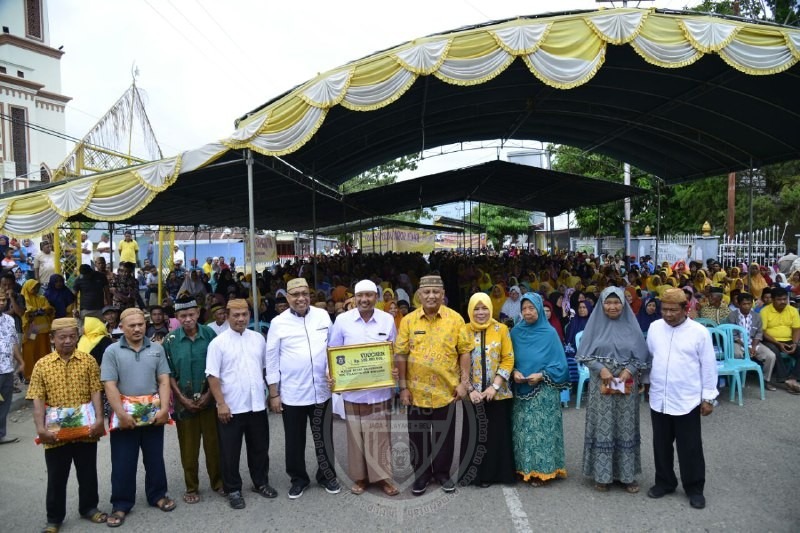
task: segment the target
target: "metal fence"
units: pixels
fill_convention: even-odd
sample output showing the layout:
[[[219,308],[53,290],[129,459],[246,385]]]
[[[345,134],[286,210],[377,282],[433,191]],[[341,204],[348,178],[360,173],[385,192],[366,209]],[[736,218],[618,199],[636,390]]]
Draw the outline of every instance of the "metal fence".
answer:
[[[751,233],[743,232],[730,236],[724,235],[719,246],[718,258],[723,267],[737,266],[743,263],[757,262],[762,265],[772,265],[782,256],[786,254],[786,247],[783,240],[785,227],[776,225],[763,229],[755,230]]]

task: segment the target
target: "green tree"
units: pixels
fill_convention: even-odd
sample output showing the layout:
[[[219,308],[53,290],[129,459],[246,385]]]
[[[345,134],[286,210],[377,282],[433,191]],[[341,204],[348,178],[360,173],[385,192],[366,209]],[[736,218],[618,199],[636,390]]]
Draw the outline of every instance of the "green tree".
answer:
[[[623,183],[623,164],[609,157],[598,154],[584,154],[582,150],[566,146],[550,147],[554,155],[552,167],[555,170],[618,183]],[[622,200],[606,204],[577,208],[575,211],[576,219],[583,235],[602,235],[619,236],[623,235],[624,209]],[[632,218],[632,234],[641,234],[648,225],[654,228],[656,224],[658,197],[655,193],[656,178],[632,166],[631,171],[631,182],[634,186],[653,191],[653,193],[632,198],[631,208]],[[662,191],[662,203],[667,197],[667,193]]]
[[[796,0],[706,0],[691,7],[686,7],[687,10],[727,15],[737,15],[737,3],[739,16],[747,18],[765,20],[787,25],[798,25],[800,21],[800,1]]]
[[[493,243],[495,249],[499,249],[507,237],[515,237],[519,235],[527,234],[530,223],[530,212],[513,208],[489,204],[477,204],[472,207],[471,218],[473,222],[479,221],[486,226],[487,239]],[[465,220],[469,219],[468,215]]]

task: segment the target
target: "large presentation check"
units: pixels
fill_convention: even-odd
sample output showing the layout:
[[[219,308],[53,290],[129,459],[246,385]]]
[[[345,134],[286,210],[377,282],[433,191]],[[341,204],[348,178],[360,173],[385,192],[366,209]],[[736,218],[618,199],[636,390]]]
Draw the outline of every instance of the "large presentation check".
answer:
[[[395,381],[392,376],[392,370],[394,366],[392,342],[375,343],[329,347],[327,351],[330,374],[334,381],[332,392],[337,392],[383,388],[395,386]]]

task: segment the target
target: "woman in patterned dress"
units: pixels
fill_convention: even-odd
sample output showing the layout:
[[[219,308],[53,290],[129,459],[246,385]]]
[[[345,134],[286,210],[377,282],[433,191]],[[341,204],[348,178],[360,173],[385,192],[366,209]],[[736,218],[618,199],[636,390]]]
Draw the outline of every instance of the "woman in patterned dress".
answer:
[[[601,311],[593,313],[588,322],[575,358],[587,366],[591,374],[586,415],[583,466],[584,475],[593,478],[597,491],[606,492],[614,481],[621,482],[629,493],[636,493],[640,489],[635,477],[641,473],[639,415],[639,374],[648,367],[650,358],[646,342],[636,319],[620,288],[608,287],[601,293],[599,304]],[[623,383],[629,382],[629,392],[616,394],[602,394],[601,385],[607,385],[615,379]]]
[[[568,388],[569,378],[565,353],[558,335],[546,318],[542,298],[536,293],[526,293],[521,300],[522,320],[510,331],[515,359],[515,367],[512,373],[514,384],[514,396],[512,414],[512,439],[516,470],[523,480],[539,487],[557,477],[566,477],[562,415],[560,405],[560,390]]]
[[[470,387],[465,405],[461,445],[461,474],[460,479],[462,484],[476,484],[484,488],[494,483],[513,483],[515,479],[513,458],[509,452],[512,445],[511,420],[512,395],[508,381],[514,365],[514,356],[508,327],[492,318],[493,306],[491,299],[486,293],[481,292],[471,295],[468,306],[469,322],[463,326],[468,337],[475,340],[471,355]]]

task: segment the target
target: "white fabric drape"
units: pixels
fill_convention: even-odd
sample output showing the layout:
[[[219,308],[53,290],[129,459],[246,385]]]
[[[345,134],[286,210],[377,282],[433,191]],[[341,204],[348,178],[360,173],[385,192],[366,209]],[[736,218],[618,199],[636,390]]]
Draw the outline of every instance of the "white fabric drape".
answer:
[[[222,154],[227,151],[227,147],[221,143],[217,142],[207,144],[197,149],[191,150],[184,152],[182,159],[181,173],[193,171],[202,166],[212,159]]]
[[[95,181],[91,180],[84,183],[77,183],[74,185],[58,188],[48,191],[47,196],[54,209],[62,216],[67,217],[80,211],[90,199],[91,193],[95,186]]]
[[[681,24],[685,30],[689,39],[703,52],[714,52],[718,51],[730,41],[738,30],[737,26],[731,24],[706,20],[682,20]]]
[[[501,48],[482,57],[467,59],[449,59],[444,61],[440,68],[436,71],[435,75],[439,78],[452,83],[482,82],[501,73],[513,61],[514,57],[510,55]]]
[[[31,235],[38,234],[56,225],[63,218],[55,211],[46,211],[36,216],[8,214],[3,225],[3,231],[12,235]]]
[[[551,80],[563,85],[571,85],[576,84],[592,74],[604,58],[605,49],[603,47],[592,61],[569,57],[563,58],[541,50],[526,56],[529,66],[536,76],[546,83]]]
[[[156,190],[162,190],[169,177],[173,176],[179,161],[179,157],[158,161],[135,169],[134,174],[141,179],[146,187]]]
[[[304,100],[311,105],[318,107],[330,107],[340,102],[343,96],[348,84],[353,71],[348,70],[333,74],[315,83],[303,91]]]
[[[445,53],[449,46],[449,40],[443,40],[425,43],[395,53],[396,58],[402,67],[420,74],[429,74],[436,70],[440,64]]]
[[[279,152],[287,149],[302,139],[312,135],[324,118],[325,110],[317,107],[310,107],[301,120],[292,126],[284,130],[274,133],[262,134],[255,137],[251,142],[257,147],[263,150],[275,152]]]
[[[522,26],[513,26],[496,30],[491,32],[500,45],[510,53],[516,55],[530,54],[537,50],[540,45],[541,41],[550,29],[551,24],[530,24]]]
[[[607,42],[614,44],[621,44],[629,42],[635,36],[639,29],[644,17],[644,12],[640,11],[622,12],[603,14],[586,18],[589,23],[604,37]]]
[[[154,193],[142,185],[137,185],[124,193],[110,197],[104,198],[94,198],[84,211],[90,216],[94,218],[112,220],[119,220],[121,213],[129,213],[137,207],[146,205],[155,193]]]
[[[363,110],[381,105],[388,100],[392,99],[398,94],[404,93],[417,78],[415,74],[407,70],[401,69],[396,73],[385,81],[369,86],[360,86],[356,87],[350,86],[343,100],[342,104],[351,109],[356,110]]]
[[[687,41],[677,45],[656,43],[639,35],[633,40],[631,44],[640,55],[650,62],[663,67],[679,67],[689,63],[693,62],[702,57],[703,53],[696,50],[691,43]]]
[[[763,47],[748,45],[734,40],[719,52],[720,56],[728,62],[743,67],[767,73],[771,73],[777,70],[782,70],[789,67],[798,61],[787,46]]]

